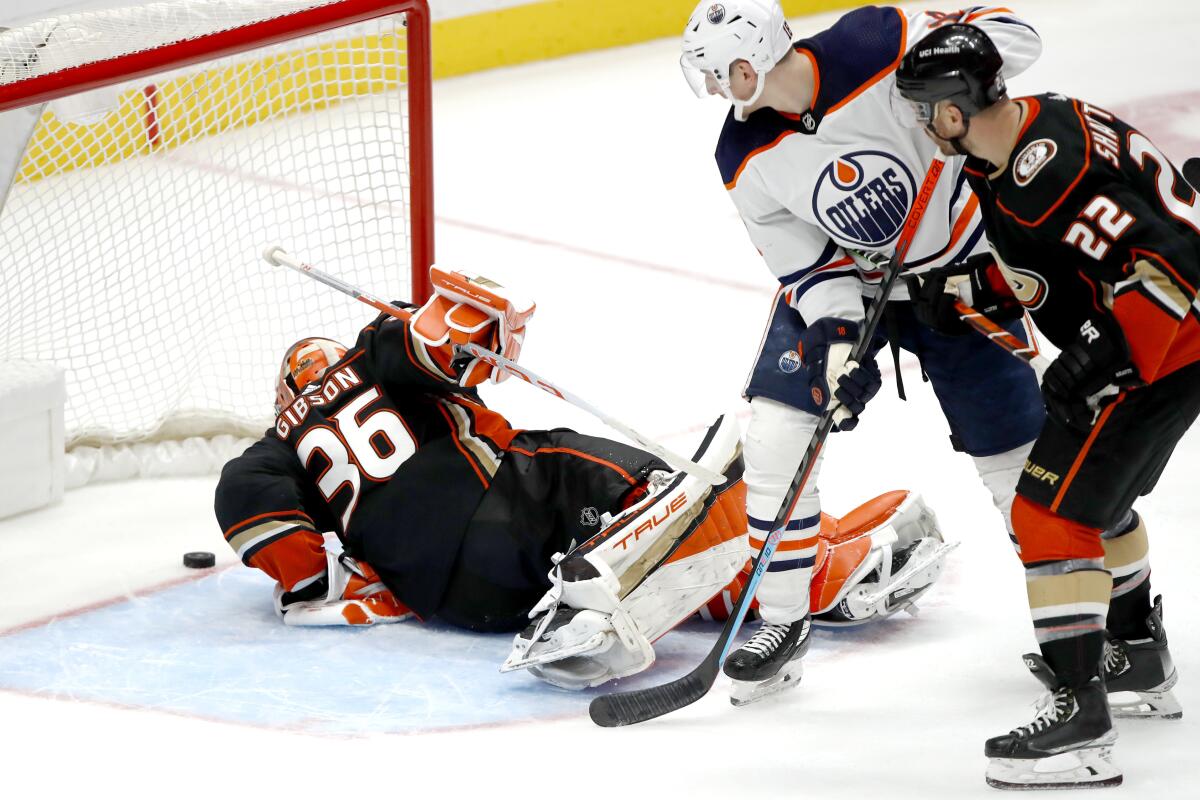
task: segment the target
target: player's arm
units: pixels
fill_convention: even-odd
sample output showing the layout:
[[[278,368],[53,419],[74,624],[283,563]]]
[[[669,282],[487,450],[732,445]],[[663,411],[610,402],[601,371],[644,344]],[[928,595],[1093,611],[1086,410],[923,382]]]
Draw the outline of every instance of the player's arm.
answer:
[[[730,194],[752,242],[775,277],[785,289],[788,302],[809,325],[824,317],[836,317],[859,323],[865,318],[862,296],[862,285],[854,261],[822,231],[805,222],[785,207],[759,190],[752,182],[744,179]]]
[[[1158,378],[1180,336],[1197,334],[1194,305],[1197,293],[1194,276],[1198,273],[1196,237],[1191,237],[1163,220],[1167,211],[1156,198],[1149,198],[1135,186],[1122,182],[1114,182],[1093,194],[1080,206],[1077,216],[1066,224],[1062,241],[1097,261],[1097,274],[1111,286],[1112,314],[1121,329],[1130,358],[1142,380],[1148,383]]]
[[[382,583],[373,569],[365,562],[325,549],[321,530],[334,531],[337,525],[327,505],[313,494],[311,483],[294,452],[270,433],[224,467],[216,492],[215,511],[227,541],[246,565],[261,570],[276,580],[275,611],[288,625],[313,626],[338,625],[368,625],[400,621],[411,613]]]
[[[227,463],[222,471],[215,495],[215,512],[226,540],[245,565],[264,571],[289,591],[310,583],[324,573],[326,562],[322,536],[313,518],[315,510],[308,507],[303,487],[307,478],[295,454],[269,432],[241,455]]]
[[[525,326],[535,309],[533,302],[486,278],[459,271],[452,272],[435,267],[430,270],[434,294],[407,322],[383,315],[362,331],[358,342],[381,380],[390,386],[409,385],[425,389],[472,387],[487,380],[501,382],[507,375],[479,358],[458,355],[456,346],[474,343],[514,361],[518,360],[525,333]]]
[[[852,429],[866,402],[879,390],[878,369],[872,360],[862,366],[848,359],[865,315],[861,280],[854,260],[824,233],[754,190],[746,181],[731,194],[754,245],[782,285],[788,305],[799,313],[806,327],[798,347],[804,363],[811,368],[814,376],[814,397],[834,398],[843,405],[834,419],[842,430]]]
[[[953,23],[975,24],[986,33],[996,46],[1003,59],[1002,75],[1006,78],[1011,78],[1025,71],[1041,56],[1043,42],[1034,27],[1004,6],[975,5],[952,11],[923,11],[910,16],[908,26],[908,49],[931,31],[942,25]]]

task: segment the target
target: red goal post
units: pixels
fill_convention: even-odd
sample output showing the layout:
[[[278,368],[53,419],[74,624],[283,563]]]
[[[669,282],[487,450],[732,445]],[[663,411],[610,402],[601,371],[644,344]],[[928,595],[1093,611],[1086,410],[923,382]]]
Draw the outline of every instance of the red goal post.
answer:
[[[138,7],[63,15],[0,33],[0,147],[0,317],[0,358],[55,362],[68,371],[67,445],[97,445],[231,433],[256,435],[270,415],[271,383],[283,348],[305,334],[351,339],[362,322],[360,308],[329,292],[322,294],[262,265],[262,247],[279,242],[394,297],[420,301],[429,295],[427,268],[433,261],[433,212],[430,17],[426,0],[168,0]]]

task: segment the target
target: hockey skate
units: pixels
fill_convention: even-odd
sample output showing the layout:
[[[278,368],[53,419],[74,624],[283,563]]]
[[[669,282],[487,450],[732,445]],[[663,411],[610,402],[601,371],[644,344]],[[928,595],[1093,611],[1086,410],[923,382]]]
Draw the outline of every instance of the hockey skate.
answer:
[[[1178,678],[1168,646],[1162,619],[1162,603],[1159,595],[1146,621],[1151,635],[1148,639],[1125,640],[1110,635],[1105,648],[1105,680],[1113,716],[1120,718],[1151,718],[1178,719],[1182,717],[1182,708],[1171,691]]]
[[[1113,726],[1103,683],[1097,678],[1081,688],[1057,687],[1055,675],[1039,655],[1025,655],[1026,666],[1046,685],[1049,692],[1042,697],[1035,720],[1004,735],[987,740],[984,753],[990,760],[986,775],[986,782],[994,788],[1016,790],[1110,787],[1120,785],[1124,777],[1111,759],[1111,750],[1118,734]]]
[[[733,680],[731,703],[735,706],[744,706],[799,684],[803,672],[802,659],[809,648],[811,640],[811,615],[805,617],[791,624],[772,624],[764,622],[756,633],[744,644],[726,658],[722,670]]]
[[[934,583],[943,569],[945,556],[959,544],[944,542],[933,513],[918,495],[905,491],[895,491],[880,496],[835,521],[830,517],[823,518],[810,594],[814,623],[833,627],[855,625],[891,615],[906,609],[915,614],[915,603]]]

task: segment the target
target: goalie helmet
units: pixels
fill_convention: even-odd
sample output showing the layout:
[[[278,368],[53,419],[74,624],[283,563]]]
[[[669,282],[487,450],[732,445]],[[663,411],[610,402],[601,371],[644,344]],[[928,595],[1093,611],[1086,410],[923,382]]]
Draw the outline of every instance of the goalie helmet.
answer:
[[[745,108],[759,100],[765,85],[764,76],[792,49],[792,34],[778,0],[728,0],[714,3],[706,0],[698,5],[689,20],[683,36],[681,63],[685,78],[697,96],[702,98],[708,95],[706,78],[711,77],[724,97],[734,103],[736,118],[740,121],[745,118]],[[738,60],[746,60],[759,78],[753,97],[743,102],[734,98],[730,85],[731,66]]]
[[[911,127],[926,126],[932,121],[937,103],[946,100],[957,106],[966,119],[993,105],[1005,95],[1006,89],[1002,73],[1003,59],[993,42],[983,30],[973,25],[955,23],[938,28],[915,44],[904,57],[896,71],[896,91],[908,104],[907,110],[902,103],[895,103],[902,122]]]
[[[279,414],[309,385],[321,379],[329,368],[345,355],[347,348],[333,340],[317,337],[309,337],[296,342],[288,348],[284,357],[276,383],[275,413]]]

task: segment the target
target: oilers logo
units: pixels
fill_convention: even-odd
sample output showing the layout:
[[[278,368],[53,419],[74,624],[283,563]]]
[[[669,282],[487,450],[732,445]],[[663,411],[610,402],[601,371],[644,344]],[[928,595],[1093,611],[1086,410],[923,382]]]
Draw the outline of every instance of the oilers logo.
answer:
[[[813,196],[813,211],[818,222],[835,240],[859,246],[878,247],[889,243],[899,234],[916,191],[916,183],[912,174],[898,158],[883,151],[858,151],[839,156],[826,166],[817,179]]]
[[[800,368],[802,364],[801,356],[794,350],[788,350],[779,357],[778,364],[780,371],[786,374],[791,374],[797,372]]]
[[[710,23],[714,25],[720,24],[725,19],[726,13],[724,6],[720,4],[712,4],[707,11],[707,18]]]

